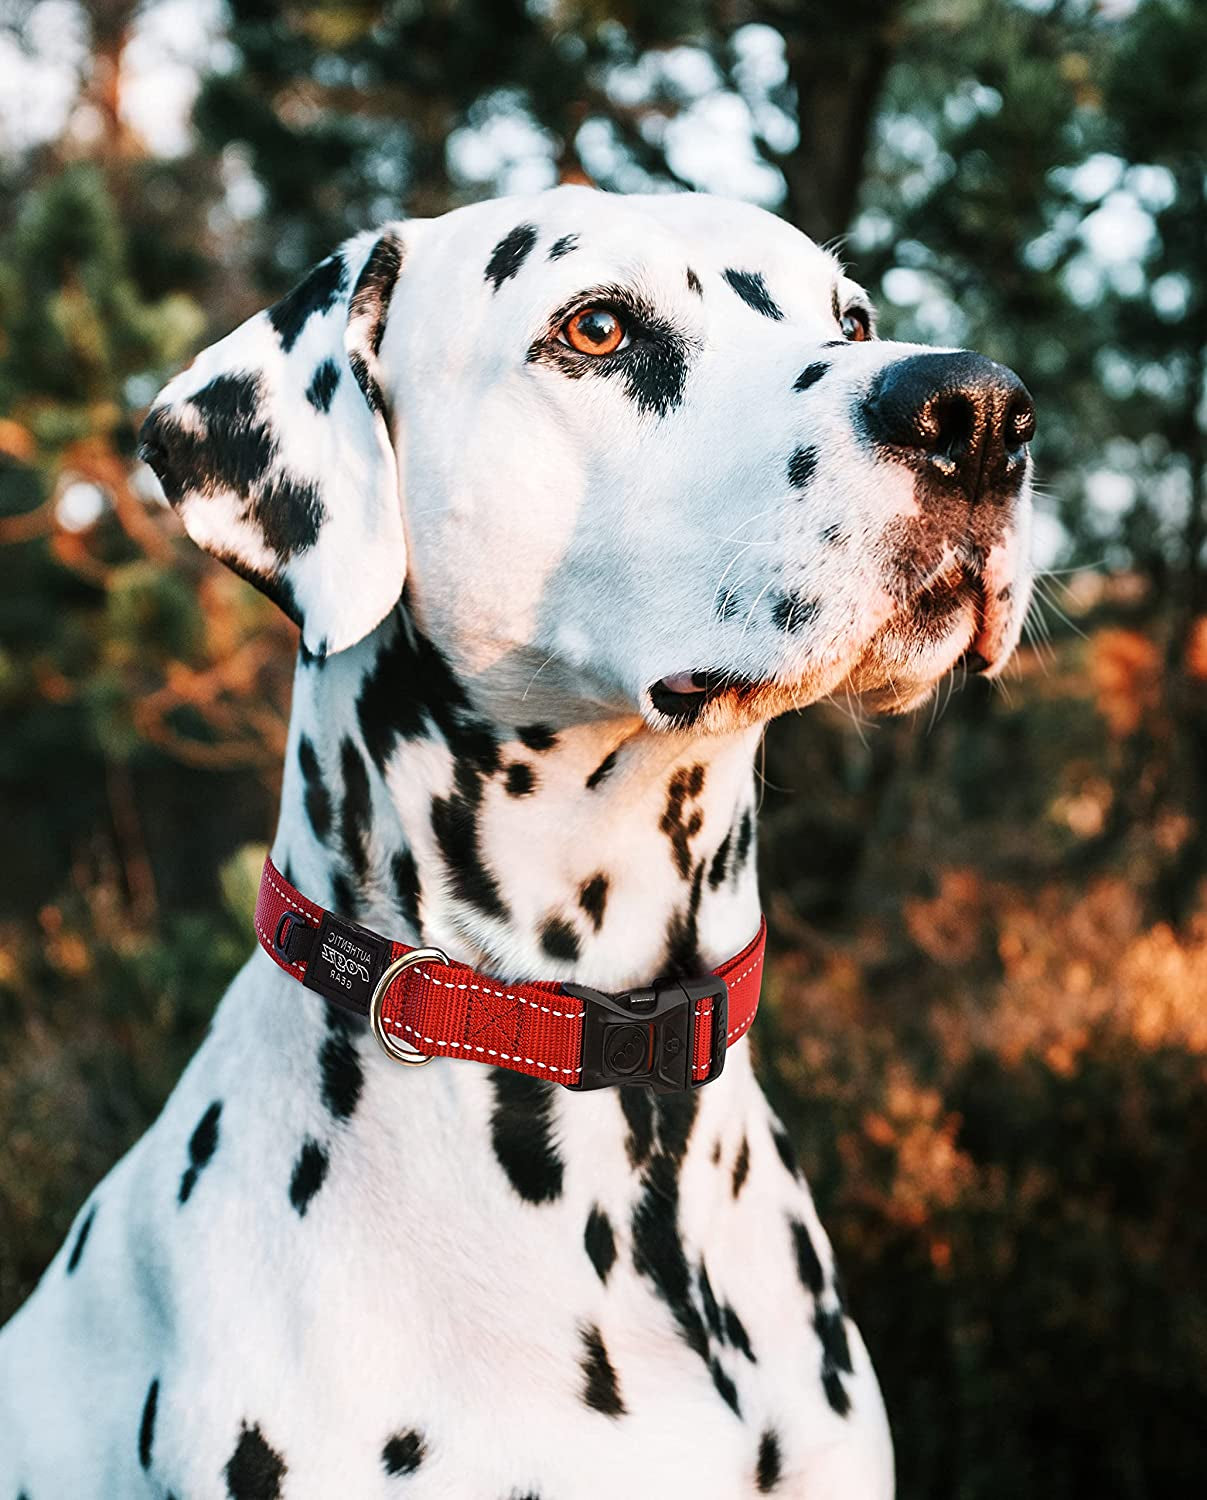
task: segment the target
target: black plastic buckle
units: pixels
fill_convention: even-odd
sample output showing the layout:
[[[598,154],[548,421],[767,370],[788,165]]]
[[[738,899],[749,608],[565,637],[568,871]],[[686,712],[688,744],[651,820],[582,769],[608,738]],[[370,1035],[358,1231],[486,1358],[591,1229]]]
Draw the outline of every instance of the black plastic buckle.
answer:
[[[723,979],[712,976],[700,980],[668,981],[617,996],[586,987],[563,982],[563,991],[585,1002],[580,1081],[570,1087],[584,1091],[615,1085],[645,1084],[657,1092],[683,1092],[716,1080],[723,1070],[727,1046],[728,990]],[[712,999],[710,1065],[708,1074],[698,1082],[693,1079],[697,1010],[703,1001]]]

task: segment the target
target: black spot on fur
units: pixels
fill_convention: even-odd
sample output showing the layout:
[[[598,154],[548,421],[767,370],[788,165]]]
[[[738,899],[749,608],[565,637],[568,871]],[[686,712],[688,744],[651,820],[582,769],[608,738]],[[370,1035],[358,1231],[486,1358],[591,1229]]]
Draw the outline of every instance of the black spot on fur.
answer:
[[[805,368],[795,381],[793,389],[799,392],[803,392],[818,382],[828,371],[832,367],[826,362],[815,362]]]
[[[747,1332],[734,1308],[728,1302],[723,1310],[724,1337],[730,1345],[739,1351],[752,1363],[757,1363]]]
[[[630,1164],[635,1168],[641,1166],[649,1156],[654,1142],[654,1118],[652,1098],[648,1090],[639,1086],[622,1086],[619,1090],[621,1108],[628,1126],[626,1141],[626,1150]]]
[[[479,813],[482,799],[482,777],[472,765],[458,761],[454,773],[454,791],[446,798],[434,798],[431,805],[431,826],[450,878],[453,895],[489,916],[504,919],[508,916],[508,909],[501,895],[494,875],[485,862],[480,845]]]
[[[795,1178],[799,1178],[799,1168],[794,1147],[789,1136],[781,1129],[775,1129],[772,1135],[774,1144],[781,1161],[786,1171]]]
[[[327,358],[317,366],[305,394],[308,401],[318,412],[325,413],[329,411],[340,380],[340,368],[333,359]]]
[[[149,1386],[142,1411],[138,1437],[138,1454],[140,1465],[144,1471],[149,1469],[152,1460],[159,1387],[158,1378],[152,1380]]]
[[[709,1359],[709,1368],[715,1386],[718,1392],[737,1416],[741,1417],[741,1412],[735,1383],[722,1366],[718,1358],[714,1356]]]
[[[714,890],[719,889],[725,879],[732,840],[732,829],[725,836],[714,855],[709,870],[709,886]]]
[[[770,296],[763,277],[760,273],[731,269],[723,271],[724,278],[744,302],[754,310],[773,321],[781,321],[784,316],[783,312]]]
[[[740,821],[732,871],[735,882],[745,865],[750,853],[753,839],[753,816],[748,808],[743,814]]]
[[[595,790],[611,774],[615,767],[619,753],[619,746],[607,755],[587,778],[585,783],[586,789]]]
[[[418,937],[420,930],[419,904],[420,900],[420,882],[415,859],[409,848],[402,848],[393,855],[391,861],[391,874],[399,910],[405,923]]]
[[[818,460],[818,453],[816,447],[809,446],[797,448],[790,457],[787,467],[787,475],[789,483],[798,490],[803,490],[809,485],[816,471]]]
[[[777,1434],[771,1429],[766,1429],[762,1434],[760,1439],[756,1472],[756,1481],[759,1492],[764,1494],[772,1492],[778,1484],[781,1476],[782,1464],[780,1445]]]
[[[353,1019],[330,1005],[327,1009],[328,1034],[320,1048],[319,1057],[322,1099],[325,1106],[336,1120],[345,1121],[355,1112],[363,1088],[364,1076],[362,1064],[348,1024]]]
[[[566,961],[572,961],[578,958],[580,953],[580,942],[576,931],[570,923],[554,914],[545,919],[540,930],[541,945],[545,952],[555,959]]]
[[[824,1287],[824,1272],[807,1227],[804,1223],[798,1220],[791,1220],[790,1227],[795,1253],[798,1276],[804,1288],[815,1299],[821,1296]]]
[[[389,307],[404,258],[404,246],[396,236],[387,233],[378,239],[365,261],[349,301],[348,315],[349,327],[355,330],[356,345],[348,350],[349,365],[369,408],[389,421],[388,404],[375,374],[376,360],[383,339]]]
[[[850,1411],[850,1398],[843,1383],[843,1379],[835,1368],[822,1361],[822,1388],[831,1407],[840,1416],[846,1416]]]
[[[358,348],[348,352],[349,366],[370,410],[387,419],[387,408],[386,399],[374,372],[374,368],[364,354]]]
[[[326,312],[334,305],[347,286],[347,268],[341,256],[336,254],[317,264],[299,284],[268,310],[268,318],[279,337],[284,352],[290,352],[311,317]]]
[[[222,1110],[222,1102],[214,1101],[207,1108],[194,1130],[188,1144],[189,1164],[183,1174],[179,1185],[178,1200],[181,1205],[187,1202],[196,1184],[198,1177],[214,1155],[219,1140],[219,1122]]]
[[[382,1448],[382,1463],[386,1473],[392,1476],[412,1474],[420,1467],[427,1454],[426,1442],[422,1434],[415,1430],[407,1430],[390,1437]]]
[[[204,421],[209,439],[204,449],[189,453],[190,439],[200,445],[203,441],[187,430],[177,438],[177,447],[186,450],[181,456],[192,460],[185,465],[185,487],[196,487],[207,493],[224,487],[244,495],[263,479],[277,451],[277,441],[263,415],[266,404],[260,381],[254,374],[220,374],[187,399]],[[311,540],[317,536],[317,523]]]
[[[234,1452],[224,1471],[230,1500],[279,1500],[281,1493],[281,1482],[287,1471],[285,1461],[266,1441],[258,1425],[250,1427],[244,1425]]]
[[[562,236],[553,243],[549,250],[547,258],[551,261],[557,260],[572,252],[578,246],[580,237],[577,233],[570,233]]]
[[[531,224],[522,224],[515,227],[495,245],[485,271],[485,279],[493,283],[493,290],[497,293],[503,283],[517,274],[535,243],[537,236],[536,228]]]
[[[507,767],[505,784],[508,794],[517,798],[532,794],[536,786],[536,778],[531,767],[524,762],[511,762]]]
[[[638,1273],[648,1279],[657,1295],[668,1307],[682,1340],[706,1363],[710,1362],[706,1328],[692,1296],[692,1279],[679,1229],[679,1173],[698,1103],[698,1094],[655,1095],[658,1122],[658,1148],[652,1152],[642,1174],[641,1189],[632,1216],[633,1264]]]
[[[587,1221],[584,1237],[586,1251],[601,1281],[605,1283],[616,1258],[616,1248],[613,1228],[605,1211],[597,1204],[592,1209]]]
[[[844,1315],[841,1308],[826,1310],[819,1307],[815,1312],[814,1325],[821,1343],[826,1364],[843,1373],[852,1373],[852,1365]]]
[[[706,1323],[712,1337],[719,1340],[723,1338],[723,1327],[719,1305],[717,1301],[705,1266],[702,1261],[697,1276],[697,1282]]]
[[[699,297],[703,297],[703,288],[700,279],[692,268],[688,267],[686,274],[686,280],[688,288]]]
[[[743,1136],[734,1164],[732,1178],[732,1189],[734,1200],[738,1198],[747,1179],[749,1171],[750,1157],[749,1143],[747,1137]]]
[[[334,911],[348,919],[354,919],[358,908],[357,896],[346,876],[338,870],[332,876],[332,897],[331,906]]]
[[[326,840],[331,828],[332,809],[330,796],[322,777],[321,769],[315,747],[308,737],[304,735],[299,740],[298,757],[303,779],[305,809],[315,835],[322,842]]]
[[[719,1137],[715,1141],[710,1156],[710,1161],[713,1166],[719,1165],[722,1154],[722,1143]]]
[[[706,862],[701,860],[695,869],[689,899],[685,908],[675,910],[668,921],[667,932],[667,951],[663,969],[666,976],[671,978],[698,977],[703,966],[699,951],[698,917]]]
[[[387,314],[404,258],[404,245],[394,234],[384,234],[376,241],[363,266],[349,301],[348,323],[358,325],[358,344],[375,357],[379,352],[384,335]]]
[[[309,1136],[303,1143],[293,1170],[289,1190],[290,1203],[299,1215],[304,1217],[311,1201],[323,1185],[329,1168],[329,1157],[325,1147]]]
[[[281,564],[314,545],[327,514],[315,486],[276,463],[279,444],[266,416],[267,405],[259,377],[248,373],[218,375],[187,401],[201,419],[199,432],[192,421],[177,420],[166,407],[152,410],[142,428],[140,453],[160,477],[167,499],[175,506],[191,494],[206,497],[230,490],[243,501],[241,519],[259,528],[265,545]],[[231,555],[230,564],[281,604],[294,620],[298,617],[288,584],[278,572],[262,575]]]
[[[690,842],[703,828],[703,812],[697,807],[686,816],[686,804],[698,798],[704,786],[705,767],[698,763],[689,768],[680,768],[674,772],[668,785],[667,806],[660,822],[660,829],[670,840],[674,864],[681,878],[687,881],[691,868]]]
[[[615,1417],[625,1414],[626,1409],[620,1393],[616,1372],[609,1358],[598,1327],[591,1325],[580,1329],[583,1350],[580,1365],[585,1380],[582,1398],[587,1406],[608,1416]]]
[[[371,672],[365,677],[357,703],[358,718],[365,744],[375,764],[382,770],[398,739],[412,741],[426,737],[431,724],[438,729],[453,755],[485,775],[496,771],[500,762],[498,743],[490,727],[477,716],[465,690],[438,649],[416,630],[404,607],[394,614],[394,627],[379,650]]]
[[[353,874],[359,879],[363,879],[368,870],[368,843],[372,819],[371,796],[367,770],[364,760],[351,738],[345,738],[341,744],[341,770],[344,786],[341,814],[341,841],[344,857]]]
[[[815,619],[820,612],[820,603],[815,599],[804,599],[790,593],[780,592],[776,596],[772,611],[773,620],[777,628],[787,633],[797,633]]]
[[[822,1377],[823,1389],[829,1404],[836,1414],[843,1417],[848,1416],[851,1406],[850,1398],[838,1372],[823,1364]]]
[[[76,1271],[80,1263],[96,1216],[97,1207],[95,1203],[88,1211],[83,1220],[78,1231],[67,1263],[66,1274],[71,1275]]]
[[[822,542],[830,546],[844,545],[849,539],[848,535],[839,524],[832,524],[823,528],[819,533],[819,537]]]
[[[261,488],[255,503],[250,509],[250,516],[260,527],[266,546],[281,558],[286,559],[313,546],[327,514],[314,484],[283,472],[271,478]]]
[[[583,883],[579,892],[579,905],[590,919],[596,932],[601,929],[605,913],[609,888],[609,880],[606,874],[598,873]]]
[[[514,1189],[528,1203],[541,1204],[556,1200],[563,1191],[564,1164],[556,1145],[553,1132],[556,1086],[546,1081],[496,1068],[491,1075],[495,1098],[491,1121],[492,1143],[495,1155]]]
[[[699,1103],[698,1093],[693,1091],[684,1093],[657,1095],[654,1100],[659,1151],[671,1158],[677,1168],[681,1165],[689,1144]]]
[[[557,742],[557,735],[550,726],[538,724],[517,727],[516,735],[524,746],[535,753],[543,753],[553,748]]]

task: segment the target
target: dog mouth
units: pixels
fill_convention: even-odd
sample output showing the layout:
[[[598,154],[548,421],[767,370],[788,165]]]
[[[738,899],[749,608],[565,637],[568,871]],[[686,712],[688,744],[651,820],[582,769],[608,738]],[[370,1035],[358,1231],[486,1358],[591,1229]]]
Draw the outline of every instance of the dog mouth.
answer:
[[[678,727],[687,727],[694,723],[708,706],[722,698],[731,697],[738,701],[748,698],[757,691],[759,683],[716,669],[696,669],[661,678],[649,687],[648,694],[654,708]]]
[[[993,662],[983,653],[988,647],[986,627],[987,600],[985,579],[981,573],[964,566],[955,574],[941,579],[917,596],[897,628],[897,634],[925,649],[939,646],[951,637],[961,617],[971,611],[973,618],[972,636],[967,647],[957,663],[970,673],[979,674],[989,670]]]
[[[838,672],[822,674],[831,680],[824,686],[807,679],[788,683],[774,673],[758,679],[715,667],[699,667],[661,677],[647,688],[648,700],[662,722],[672,729],[688,729],[702,719],[713,728],[755,717],[772,717],[790,707],[799,707],[844,682],[872,711],[901,712],[915,705],[952,666],[972,675],[994,674],[1002,663],[1002,627],[984,571],[970,563],[960,564],[933,581],[907,601],[897,606]]]

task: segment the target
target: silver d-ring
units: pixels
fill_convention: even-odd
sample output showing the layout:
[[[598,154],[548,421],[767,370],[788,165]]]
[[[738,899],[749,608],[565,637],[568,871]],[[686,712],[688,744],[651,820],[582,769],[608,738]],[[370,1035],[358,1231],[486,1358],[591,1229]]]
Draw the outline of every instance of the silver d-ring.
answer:
[[[373,992],[369,1007],[369,1023],[374,1037],[382,1051],[393,1060],[411,1066],[421,1066],[431,1061],[432,1056],[392,1037],[384,1027],[382,1013],[385,994],[396,976],[417,963],[433,961],[449,967],[449,959],[443,951],[437,948],[418,948],[410,951],[392,962],[382,974]]]

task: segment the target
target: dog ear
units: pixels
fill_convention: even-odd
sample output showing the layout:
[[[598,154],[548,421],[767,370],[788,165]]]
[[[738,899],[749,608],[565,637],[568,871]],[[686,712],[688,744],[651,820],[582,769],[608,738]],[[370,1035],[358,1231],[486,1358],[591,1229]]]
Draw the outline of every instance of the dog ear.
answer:
[[[153,469],[192,539],[269,595],[301,627],[305,648],[318,657],[347,648],[366,636],[396,604],[406,575],[406,546],[398,472],[378,361],[392,294],[404,261],[403,225],[359,237],[322,262],[287,296],[206,350],[159,394],[142,428],[140,454]]]

